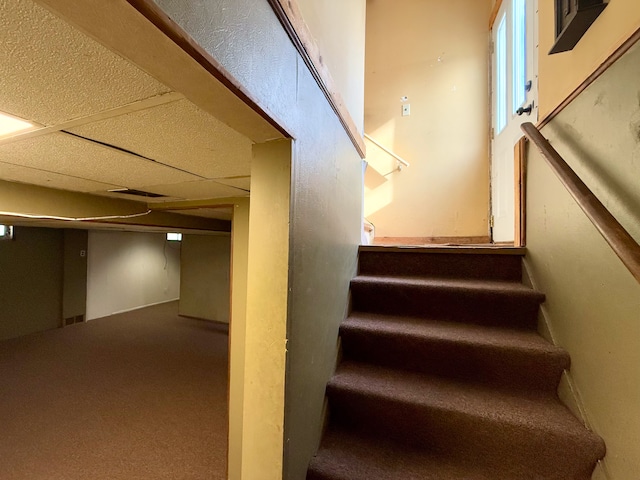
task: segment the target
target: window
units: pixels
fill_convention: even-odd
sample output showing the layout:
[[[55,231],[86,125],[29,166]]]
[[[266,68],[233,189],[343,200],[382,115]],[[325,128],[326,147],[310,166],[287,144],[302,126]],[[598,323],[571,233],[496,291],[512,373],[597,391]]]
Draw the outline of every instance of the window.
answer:
[[[11,226],[4,225],[0,225],[0,240],[9,240],[13,238],[13,227]]]
[[[526,43],[527,37],[526,26],[526,0],[513,0],[513,8],[512,12],[513,18],[513,84],[512,88],[513,96],[512,113],[515,113],[517,109],[523,106],[526,101],[526,88],[527,78],[526,65],[527,61],[526,56]]]
[[[496,125],[495,125],[497,135],[506,127],[507,121],[507,30],[506,13],[500,21],[497,32],[496,43]]]

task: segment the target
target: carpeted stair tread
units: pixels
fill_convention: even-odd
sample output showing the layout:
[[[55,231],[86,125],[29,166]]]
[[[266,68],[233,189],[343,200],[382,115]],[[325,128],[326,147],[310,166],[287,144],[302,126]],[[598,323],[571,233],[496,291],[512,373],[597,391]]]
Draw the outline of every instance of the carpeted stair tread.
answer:
[[[307,480],[376,480],[380,479],[391,480],[496,480],[495,470],[486,468],[484,472],[476,472],[477,464],[470,459],[469,464],[457,464],[444,457],[420,450],[412,450],[400,445],[354,434],[350,431],[330,430],[325,433],[322,447],[310,463]],[[531,480],[527,476],[522,480]]]
[[[491,326],[362,312],[352,312],[340,327],[343,353],[346,358],[430,373],[456,376],[499,384],[539,387],[555,390],[561,374],[570,364],[570,358],[564,350],[549,343],[535,331],[495,326]]]
[[[533,396],[529,393],[523,396],[516,392],[500,391],[488,386],[412,372],[404,372],[357,362],[343,361],[334,375],[329,381],[328,388],[330,398],[338,392],[350,392],[358,396],[371,396],[380,400],[387,399],[397,403],[412,404],[427,408],[456,412],[517,425],[523,424],[538,425],[543,428],[555,429],[574,428],[581,430],[582,426],[555,397],[543,394]]]
[[[516,282],[470,280],[395,276],[372,276],[360,275],[351,280],[351,286],[353,310],[409,316],[420,316],[486,324],[508,324],[524,328],[533,328],[536,322],[539,305],[545,300],[543,294]]]
[[[351,285],[382,285],[416,287],[428,289],[454,291],[460,293],[472,293],[492,295],[515,295],[525,298],[534,298],[540,302],[544,301],[544,294],[536,291],[526,286],[519,282],[509,281],[491,281],[480,279],[454,278],[439,278],[415,276],[394,276],[372,275],[358,275],[351,281]]]
[[[331,428],[326,432],[320,449],[310,463],[307,480],[591,480],[591,471],[571,472],[563,465],[555,470],[533,474],[527,465],[512,461],[507,454],[501,462],[475,455],[452,456],[423,449],[414,449],[383,439],[364,436],[342,428]]]
[[[410,373],[347,361],[343,361],[327,388],[332,424],[386,442],[396,442],[408,449],[420,449],[430,453],[461,461],[469,457],[488,466],[506,468],[515,465],[524,472],[531,472],[531,478],[569,479],[585,478],[605,452],[602,440],[582,426],[554,395],[529,393],[525,395],[497,390],[484,385],[479,385],[415,373]]]
[[[361,247],[359,251],[359,271],[361,275],[414,276],[446,278],[469,278],[520,282],[522,276],[521,259],[523,255],[522,249],[486,249],[470,248],[466,249],[437,247],[413,248],[374,248],[373,250]]]

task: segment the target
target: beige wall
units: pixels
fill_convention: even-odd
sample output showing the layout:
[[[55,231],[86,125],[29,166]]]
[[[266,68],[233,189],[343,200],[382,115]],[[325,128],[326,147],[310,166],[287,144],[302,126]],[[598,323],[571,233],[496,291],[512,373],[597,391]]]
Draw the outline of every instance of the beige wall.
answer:
[[[541,119],[556,107],[622,43],[636,30],[640,27],[640,2],[636,0],[612,0],[604,11],[572,51],[554,55],[546,55],[554,42],[554,2],[550,0],[539,0],[539,113]]]
[[[395,0],[369,0],[367,14],[365,127],[367,133],[412,164],[409,168],[387,175],[374,189],[368,182],[365,197],[365,216],[376,226],[376,237],[479,236],[488,234],[488,93],[488,21],[491,8],[491,0],[404,0],[401,9]],[[379,173],[386,174],[394,169],[395,161],[369,143],[367,160]],[[405,95],[411,107],[411,116],[401,116],[401,99]]]
[[[230,236],[194,235],[183,235],[181,244],[180,269],[180,291],[179,314],[187,316],[220,322],[229,323],[230,295],[230,269],[231,241]]]
[[[338,91],[342,96],[349,111],[358,129],[362,132],[364,121],[363,115],[364,109],[364,100],[363,96],[364,84],[365,25],[366,0],[297,0],[305,22],[309,28],[319,48],[323,60],[327,65],[334,80]]]
[[[283,470],[285,374],[289,277],[289,219],[291,176],[291,141],[279,140],[254,146],[248,253],[246,324],[244,398],[242,449],[242,469],[241,478],[272,480],[281,479]]]
[[[593,478],[612,480],[637,480],[640,467],[640,287],[556,178],[535,148],[528,148],[527,206],[527,264],[536,285],[548,297],[542,308],[554,342],[567,349],[571,356],[571,368],[561,390],[561,396],[576,405],[588,425],[606,440],[607,454]],[[636,240],[640,242],[640,140],[640,110],[637,87],[640,76],[640,44],[612,67],[546,127],[543,133],[582,179]]]
[[[180,288],[180,252],[179,245],[170,245],[163,233],[124,232],[116,231],[102,231],[92,230],[88,236],[87,269],[87,300],[86,319],[90,320],[140,308],[146,306],[178,299]]]
[[[244,395],[244,383],[246,348],[247,271],[248,267],[249,214],[249,198],[234,199],[231,245],[231,320],[230,324],[229,409],[229,436],[228,479],[242,479],[242,462]]]

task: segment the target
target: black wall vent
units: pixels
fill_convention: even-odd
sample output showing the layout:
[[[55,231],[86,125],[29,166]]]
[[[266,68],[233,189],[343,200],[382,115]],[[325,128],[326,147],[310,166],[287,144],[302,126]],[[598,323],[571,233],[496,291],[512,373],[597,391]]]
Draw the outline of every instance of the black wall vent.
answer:
[[[122,194],[136,196],[152,198],[166,197],[166,195],[159,194],[133,189],[112,189],[114,190],[109,190],[109,192]]]

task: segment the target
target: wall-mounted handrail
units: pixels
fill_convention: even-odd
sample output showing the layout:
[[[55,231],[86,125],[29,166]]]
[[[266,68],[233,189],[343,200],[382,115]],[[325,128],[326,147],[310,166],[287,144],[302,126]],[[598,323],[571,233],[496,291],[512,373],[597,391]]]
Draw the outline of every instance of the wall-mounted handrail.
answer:
[[[393,152],[382,145],[377,141],[367,134],[365,132],[364,137],[369,140],[375,145],[388,154],[394,158],[403,165],[409,168],[410,164],[410,163],[405,160],[398,155]]]
[[[577,175],[548,141],[532,123],[526,122],[521,127],[527,138],[535,144],[565,187],[607,242],[638,282],[640,282],[640,246],[635,240],[598,199]]]

